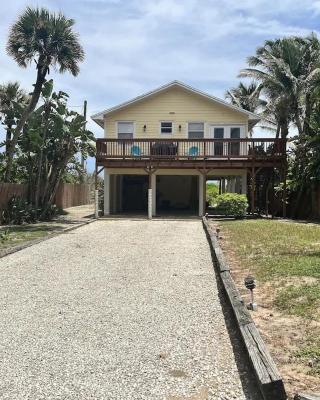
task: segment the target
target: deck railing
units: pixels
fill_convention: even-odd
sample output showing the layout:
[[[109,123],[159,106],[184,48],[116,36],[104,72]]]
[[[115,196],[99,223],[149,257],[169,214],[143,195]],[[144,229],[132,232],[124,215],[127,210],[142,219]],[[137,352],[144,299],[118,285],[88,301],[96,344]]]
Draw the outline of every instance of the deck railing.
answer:
[[[243,139],[142,139],[97,139],[96,145],[97,149],[97,160],[101,161],[109,159],[169,160],[173,160],[236,159],[252,159],[279,158],[285,156],[286,152],[286,141],[282,139],[258,139],[247,138]]]

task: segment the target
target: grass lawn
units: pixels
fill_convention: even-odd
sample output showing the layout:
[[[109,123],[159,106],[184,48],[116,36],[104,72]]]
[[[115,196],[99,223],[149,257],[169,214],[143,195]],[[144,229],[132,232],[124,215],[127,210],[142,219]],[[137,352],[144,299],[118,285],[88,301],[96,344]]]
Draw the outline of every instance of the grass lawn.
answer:
[[[238,285],[243,286],[243,274],[251,273],[256,277],[258,285],[257,291],[259,295],[258,302],[262,303],[262,309],[255,314],[253,318],[259,318],[259,313],[266,315],[261,324],[268,338],[277,337],[282,333],[284,346],[290,349],[286,363],[299,364],[305,367],[302,372],[309,376],[320,378],[320,225],[311,223],[300,223],[292,221],[270,220],[237,220],[219,222],[222,238],[222,246],[232,261]],[[274,326],[273,320],[279,318],[279,324]],[[286,346],[286,340],[290,340],[290,345]],[[268,309],[268,315],[263,308]],[[287,335],[286,330],[291,331]],[[277,332],[273,332],[276,328]]]
[[[58,224],[52,224],[38,223],[38,224],[4,227],[0,228],[0,255],[9,249],[17,246],[49,235],[62,229],[62,227]]]

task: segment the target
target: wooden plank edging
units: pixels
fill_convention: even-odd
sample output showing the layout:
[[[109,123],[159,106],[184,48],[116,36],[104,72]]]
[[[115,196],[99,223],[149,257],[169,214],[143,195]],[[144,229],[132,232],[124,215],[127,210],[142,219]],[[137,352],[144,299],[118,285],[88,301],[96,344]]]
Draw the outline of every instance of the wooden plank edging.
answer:
[[[300,393],[295,395],[294,400],[320,400],[320,394],[312,394]]]
[[[206,217],[202,217],[202,222],[212,253],[214,268],[219,270],[218,271],[228,299],[231,306],[240,332],[253,369],[261,392],[263,396],[264,400],[285,400],[287,397],[282,379],[274,361],[271,356],[251,316],[244,303],[231,275],[229,266],[225,258],[217,238],[216,233],[210,226]]]

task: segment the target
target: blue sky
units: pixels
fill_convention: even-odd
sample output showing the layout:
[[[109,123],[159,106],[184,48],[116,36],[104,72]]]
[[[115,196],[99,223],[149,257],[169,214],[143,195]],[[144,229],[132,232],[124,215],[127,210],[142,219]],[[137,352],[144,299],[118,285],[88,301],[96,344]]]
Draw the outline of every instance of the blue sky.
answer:
[[[48,0],[40,2],[16,0],[2,3],[0,34],[0,71],[1,83],[16,80],[20,81],[21,85],[30,91],[35,80],[35,69],[33,65],[26,69],[18,68],[14,61],[6,55],[5,48],[9,27],[24,9],[26,5],[46,7],[53,11],[60,11],[76,21],[75,29],[80,33],[80,39],[86,54],[79,76],[75,78],[68,74],[60,75],[52,71],[51,76],[54,80],[56,89],[63,90],[70,94],[70,104],[80,111],[85,98],[88,102],[88,114],[90,115],[176,79],[219,97],[223,98],[226,90],[238,83],[237,73],[246,65],[246,57],[253,54],[256,48],[267,39],[292,35],[306,35],[320,30],[320,1],[283,0],[279,1],[253,0],[124,0]],[[101,128],[90,121],[89,128],[100,138],[103,133]],[[90,160],[89,168],[94,164]]]

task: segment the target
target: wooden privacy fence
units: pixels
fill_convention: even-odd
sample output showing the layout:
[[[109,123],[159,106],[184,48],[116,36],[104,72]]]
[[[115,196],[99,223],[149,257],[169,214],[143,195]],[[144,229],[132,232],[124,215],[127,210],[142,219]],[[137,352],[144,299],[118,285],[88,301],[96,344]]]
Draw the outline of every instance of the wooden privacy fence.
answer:
[[[91,185],[87,184],[69,184],[65,183],[60,185],[57,191],[55,199],[55,204],[62,208],[66,208],[71,207],[88,204],[92,203],[91,198]]]
[[[91,185],[87,184],[75,184],[61,183],[57,191],[54,203],[61,208],[65,208],[82,205],[89,204],[92,202],[91,197]],[[13,195],[19,196],[26,197],[27,195],[28,188],[26,184],[4,183],[0,183],[0,212],[6,208],[8,202]]]

